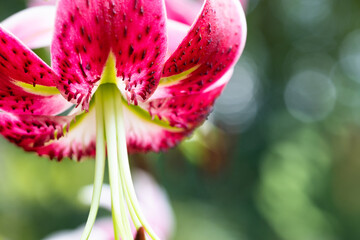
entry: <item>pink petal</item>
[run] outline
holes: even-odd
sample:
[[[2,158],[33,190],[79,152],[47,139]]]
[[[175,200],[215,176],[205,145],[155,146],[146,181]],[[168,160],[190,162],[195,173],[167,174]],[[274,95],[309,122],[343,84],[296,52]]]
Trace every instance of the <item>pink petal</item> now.
[[[23,148],[27,151],[32,151],[37,148],[44,145],[53,139],[59,138],[64,134],[64,130],[69,123],[72,119],[72,117],[62,117],[58,116],[54,117],[46,116],[39,116],[22,114],[13,114],[4,112],[0,112],[0,133],[6,138],[10,141]]]
[[[130,100],[135,100],[145,101],[155,90],[161,76],[162,66],[165,61],[167,48],[166,29],[165,23],[166,19],[165,7],[162,0],[133,0],[131,1],[119,2],[117,8],[116,12],[123,12],[123,14],[119,14],[112,18],[114,22],[112,30],[112,44],[116,59],[117,75],[126,85],[125,89],[128,91]]]
[[[51,42],[54,29],[55,15],[55,6],[42,6],[40,7],[28,8],[13,15],[2,22],[2,26],[13,34],[19,39],[27,46],[30,48],[39,48],[49,46]]]
[[[78,0],[63,0],[59,2],[56,21],[56,30],[52,47],[52,53],[53,67],[62,77],[58,84],[59,88],[67,99],[87,107],[93,89],[100,78],[111,49],[116,59],[116,65],[119,82],[123,81],[123,90],[127,92],[128,98],[134,102],[147,99],[153,92],[157,86],[166,52],[165,19],[164,7],[161,0],[133,0],[129,1],[91,0],[86,1]]]
[[[172,234],[174,230],[174,214],[171,207],[170,202],[166,193],[163,188],[159,185],[153,177],[144,171],[136,170],[133,175],[134,181],[134,185],[136,193],[138,197],[139,203],[142,209],[144,214],[149,221],[149,223],[158,235],[160,239],[171,239]]]
[[[0,27],[0,109],[14,113],[44,115],[51,115],[60,113],[70,106],[60,94],[56,94],[56,89],[53,80],[57,78],[57,77],[47,65],[29,49],[20,42],[11,34]],[[55,90],[55,94],[44,94],[38,90],[40,86]],[[27,90],[18,84],[24,84],[29,86]]]
[[[49,143],[44,146],[33,149],[41,156],[47,156],[51,158],[51,159],[55,158],[59,161],[66,157],[75,160],[80,161],[84,158],[91,157],[95,157],[96,145],[96,128],[93,126],[96,126],[95,108],[91,108],[88,113],[83,113],[77,116],[75,121],[70,123],[69,131],[63,137],[59,139]]]
[[[168,18],[191,26],[197,17],[201,9],[202,3],[204,1],[183,0],[165,0],[166,9]]]
[[[184,95],[180,94],[175,96],[170,96],[166,94],[162,94],[160,88],[149,100],[146,104],[141,105],[152,114],[150,115],[156,116],[165,121],[168,121],[172,127],[173,126],[189,131],[202,124],[209,114],[216,99],[221,93],[232,75],[233,71],[231,68],[221,79],[204,91],[200,93],[194,93],[190,95]]]
[[[114,240],[113,227],[112,219],[110,218],[100,218],[100,219],[96,221],[90,235],[89,240]],[[65,230],[57,232],[43,239],[44,240],[74,240],[81,239],[81,236],[85,226],[81,226],[73,230]]]
[[[127,142],[128,150],[131,152],[144,152],[153,151],[157,152],[162,151],[175,146],[182,140],[191,132],[186,129],[180,128],[165,127],[161,124],[158,124],[152,120],[150,116],[144,119],[138,116],[135,112],[128,108],[124,107],[125,124],[126,130]],[[140,108],[138,105],[133,107]]]
[[[165,64],[163,78],[160,83],[169,95],[177,96],[180,95],[188,95],[196,93],[200,93],[220,79],[236,62],[239,58],[244,48],[246,36],[246,22],[244,13],[238,0],[230,0],[226,1],[218,0],[207,0],[197,21],[192,27],[189,33],[179,47],[167,61]],[[166,82],[169,77],[175,78],[186,71],[190,71],[184,76],[177,81]],[[167,85],[166,89],[164,85]]]
[[[240,4],[241,3],[244,10],[246,10],[248,5],[248,0],[240,0]]]

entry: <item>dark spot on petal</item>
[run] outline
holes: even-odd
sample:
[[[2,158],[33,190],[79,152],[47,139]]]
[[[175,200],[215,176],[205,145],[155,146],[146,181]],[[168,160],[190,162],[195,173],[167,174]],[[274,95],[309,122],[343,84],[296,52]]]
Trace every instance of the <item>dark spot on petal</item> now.
[[[85,34],[85,30],[84,26],[81,26],[80,31],[82,36],[86,35]]]
[[[144,60],[146,56],[146,50],[143,50],[142,55],[142,60]]]
[[[134,48],[132,44],[131,44],[129,48],[129,56],[131,56],[134,52]]]
[[[128,30],[127,26],[124,26],[124,30],[123,34],[126,39],[128,31]]]
[[[81,63],[79,63],[79,67],[84,78],[87,78],[87,76]]]
[[[9,61],[8,60],[5,56],[0,53],[0,57],[4,59],[5,61]]]

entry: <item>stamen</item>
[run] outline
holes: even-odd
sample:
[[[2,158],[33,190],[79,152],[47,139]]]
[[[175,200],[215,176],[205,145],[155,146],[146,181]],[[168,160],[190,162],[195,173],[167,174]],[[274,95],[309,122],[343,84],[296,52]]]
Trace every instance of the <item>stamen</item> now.
[[[97,135],[97,145],[96,166],[93,196],[91,207],[87,223],[81,240],[87,240],[89,236],[95,220],[99,204],[105,165],[105,139],[108,158],[109,178],[111,193],[113,223],[115,239],[130,240],[134,239],[130,226],[130,221],[128,217],[128,211],[137,230],[136,239],[146,239],[146,233],[154,240],[159,240],[142,213],[137,199],[132,180],[128,157],[126,139],[125,125],[123,113],[123,102],[120,91],[117,87],[116,82],[115,60],[111,53],[103,73],[102,81],[95,94],[96,103]]]
[[[89,237],[95,221],[99,206],[102,186],[103,182],[104,174],[106,153],[105,152],[105,138],[104,131],[103,106],[101,94],[100,90],[96,95],[96,149],[96,154],[95,171],[93,192],[91,204],[88,218],[85,227],[80,240],[87,240]]]
[[[98,91],[104,91],[103,97],[105,122],[105,130],[107,143],[108,159],[109,173],[111,194],[113,213],[114,211],[114,228],[118,230],[122,239],[126,240],[129,239],[133,239],[128,219],[126,215],[127,214],[125,201],[121,183],[119,168],[117,158],[118,160],[117,141],[116,129],[115,106],[114,102],[115,100],[114,85],[110,84],[104,84],[99,87]]]
[[[132,180],[128,157],[127,147],[126,142],[126,134],[125,130],[123,113],[122,108],[122,102],[120,93],[117,89],[116,94],[116,102],[115,100],[116,108],[117,132],[118,140],[119,164],[119,169],[120,173],[123,178],[123,182],[125,187],[125,192],[127,196],[128,202],[128,207],[134,224],[139,231],[140,224],[136,221],[138,220],[152,239],[155,240],[160,240],[150,226],[146,220],[141,210],[140,206],[138,202]],[[132,215],[132,213],[136,215],[136,217]]]
[[[115,104],[116,114],[117,130],[118,142],[117,149],[119,154],[118,157],[120,175],[121,175],[122,186],[126,194],[125,195],[126,200],[129,212],[135,227],[137,230],[142,226],[139,220],[133,207],[132,206],[131,199],[128,193],[127,194],[126,178],[125,174],[122,173],[122,169],[121,165],[122,159],[123,159],[128,162],[128,158],[126,142],[126,138],[124,139],[122,132],[125,131],[124,128],[124,121],[123,116],[122,101],[120,93],[119,92],[116,96]]]

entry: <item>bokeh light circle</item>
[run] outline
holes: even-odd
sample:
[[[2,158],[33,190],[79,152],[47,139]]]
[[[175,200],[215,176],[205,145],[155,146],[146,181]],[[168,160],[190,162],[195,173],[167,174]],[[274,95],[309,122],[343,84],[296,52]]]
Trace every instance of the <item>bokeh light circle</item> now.
[[[286,107],[292,116],[303,122],[313,122],[325,119],[330,114],[334,107],[336,99],[336,88],[330,79],[325,75],[319,72],[311,70],[305,70],[294,75],[287,84],[284,95]]]
[[[344,71],[348,77],[357,82],[360,83],[360,30],[356,30],[347,35],[347,36],[343,42],[341,47],[340,50],[340,58],[341,66]]]
[[[237,133],[245,131],[252,123],[258,111],[259,105],[258,101],[259,83],[254,70],[254,65],[249,58],[244,57],[235,68],[234,74],[231,80],[226,87],[224,91],[217,101],[215,107],[215,114],[213,117],[216,122],[224,130],[231,133]]]

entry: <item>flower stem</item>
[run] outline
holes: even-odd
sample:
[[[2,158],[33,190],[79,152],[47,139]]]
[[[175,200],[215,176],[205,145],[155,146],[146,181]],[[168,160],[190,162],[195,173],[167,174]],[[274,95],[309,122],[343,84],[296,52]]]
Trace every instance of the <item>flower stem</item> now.
[[[96,141],[96,152],[95,171],[93,192],[91,204],[88,218],[83,232],[80,240],[87,240],[89,237],[95,221],[99,206],[102,186],[103,182],[105,165],[105,160],[106,156],[105,151],[105,144],[104,127],[103,110],[103,106],[102,101],[101,92],[98,92],[96,98]]]

